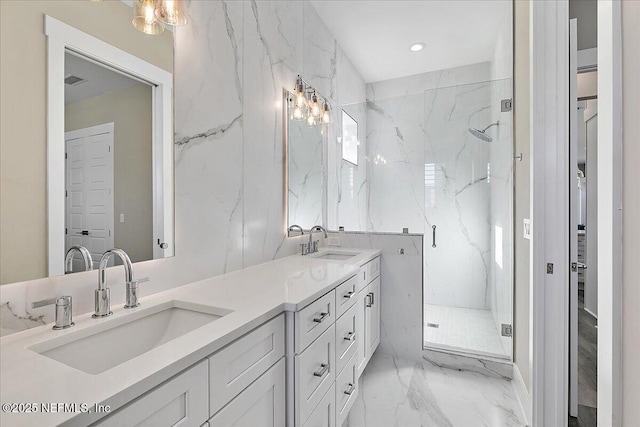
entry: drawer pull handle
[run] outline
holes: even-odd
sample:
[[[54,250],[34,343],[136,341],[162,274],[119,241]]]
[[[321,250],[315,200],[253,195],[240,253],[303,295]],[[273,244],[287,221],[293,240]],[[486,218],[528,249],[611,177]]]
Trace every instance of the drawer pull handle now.
[[[374,296],[373,292],[371,292],[367,294],[368,299],[366,305],[367,308],[371,308],[373,306],[374,302]]]
[[[348,332],[346,336],[343,339],[347,341],[353,341],[355,339],[356,335],[356,333],[354,332]]]
[[[355,391],[355,387],[354,384],[350,383],[347,385],[349,386],[347,390],[343,392],[345,393],[343,394],[350,395]]]
[[[314,322],[318,323],[322,323],[329,314],[328,312],[321,312],[321,313],[320,317],[316,318],[313,319]]]
[[[346,293],[342,296],[345,297],[343,298],[350,299],[354,297],[356,293],[354,291],[350,291]]]
[[[321,366],[321,370],[319,371],[314,372],[314,376],[322,378],[323,377],[328,373],[329,369],[329,365],[328,363],[326,364],[322,363]]]

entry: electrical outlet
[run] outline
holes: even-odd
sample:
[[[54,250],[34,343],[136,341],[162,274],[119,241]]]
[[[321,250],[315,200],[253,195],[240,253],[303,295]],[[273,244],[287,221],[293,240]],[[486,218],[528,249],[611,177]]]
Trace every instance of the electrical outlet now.
[[[120,223],[124,223],[125,221],[124,213],[122,213],[121,212],[120,217],[119,219]]]
[[[341,244],[340,237],[328,237],[327,241],[327,245],[330,246],[340,246]]]

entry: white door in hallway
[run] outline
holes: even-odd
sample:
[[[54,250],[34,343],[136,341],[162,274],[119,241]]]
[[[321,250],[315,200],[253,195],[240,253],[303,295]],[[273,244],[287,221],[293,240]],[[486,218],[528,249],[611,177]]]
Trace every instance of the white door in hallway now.
[[[98,268],[98,263],[103,253],[114,246],[114,210],[113,187],[114,174],[113,170],[114,136],[114,123],[101,125],[72,131],[65,133],[66,149],[66,201],[65,224],[66,229],[65,252],[73,245],[81,245],[86,247],[92,255],[94,268]],[[73,267],[75,272],[81,270],[81,258],[75,257]]]

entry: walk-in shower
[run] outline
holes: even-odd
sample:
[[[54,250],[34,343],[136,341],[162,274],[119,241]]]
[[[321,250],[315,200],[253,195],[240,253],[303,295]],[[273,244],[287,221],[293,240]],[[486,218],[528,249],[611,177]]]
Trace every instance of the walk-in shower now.
[[[363,110],[366,133],[366,178],[348,175],[349,188],[366,188],[366,228],[361,231],[400,232],[404,227],[413,233],[424,233],[423,258],[423,343],[425,348],[509,360],[513,353],[511,336],[513,284],[513,178],[512,112],[501,110],[501,101],[511,98],[511,78],[424,90],[410,86],[415,80],[398,79],[397,86],[392,82],[371,85],[370,98],[364,106],[352,106],[355,112]],[[348,169],[361,174],[361,166]],[[346,216],[342,216],[340,225],[347,223]]]

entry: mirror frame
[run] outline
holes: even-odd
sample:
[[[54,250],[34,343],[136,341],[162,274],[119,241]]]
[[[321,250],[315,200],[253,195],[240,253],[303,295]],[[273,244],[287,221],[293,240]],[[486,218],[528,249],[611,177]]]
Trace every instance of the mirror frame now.
[[[175,255],[174,240],[173,126],[173,74],[45,14],[44,29],[47,41],[47,122],[46,126],[47,146],[47,200],[48,276],[64,275],[65,243],[65,118],[64,87],[65,65],[65,53],[69,51],[82,57],[143,80],[152,85],[152,107],[153,125],[152,129],[153,219],[153,238],[168,244],[168,248],[163,250],[153,240],[154,259],[169,257]]]

